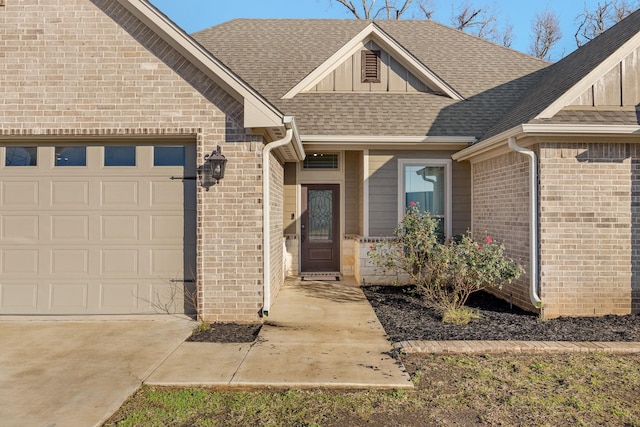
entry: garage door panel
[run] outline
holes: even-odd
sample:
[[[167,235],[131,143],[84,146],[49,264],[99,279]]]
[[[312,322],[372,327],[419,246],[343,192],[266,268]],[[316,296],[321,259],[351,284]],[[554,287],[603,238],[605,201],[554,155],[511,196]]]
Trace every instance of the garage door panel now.
[[[71,181],[57,181],[51,182],[51,206],[55,208],[74,209],[83,209],[89,207],[89,187],[90,185],[88,181],[80,181],[75,180]]]
[[[0,271],[3,276],[28,274],[37,275],[39,271],[39,253],[37,249],[6,249],[1,251],[1,262]]]
[[[192,180],[171,180],[172,176],[195,176],[195,145],[189,145],[186,154],[191,164],[186,172],[182,166],[153,166],[153,145],[137,144],[136,166],[109,166],[104,164],[103,145],[87,146],[87,167],[68,167],[54,166],[54,147],[44,144],[38,150],[38,166],[29,168],[3,167],[4,159],[0,157],[0,314],[111,314],[184,312],[184,278],[195,275],[196,253],[196,196],[197,182]]]
[[[167,279],[178,279],[183,277],[184,255],[182,248],[177,248],[175,249],[153,249],[150,251],[151,269],[149,272],[150,276]]]
[[[183,189],[183,183],[179,180],[171,181],[168,179],[165,181],[159,181],[151,182],[151,198],[150,203],[151,207],[158,207],[165,209],[168,207],[172,207],[183,206],[184,202]]]
[[[38,283],[0,283],[0,308],[4,311],[10,313],[20,313],[26,311],[32,311],[37,308],[38,294]]]
[[[35,181],[30,181],[14,182],[6,181],[1,183],[1,202],[3,208],[37,208],[39,203],[39,182]]]
[[[100,293],[99,306],[101,310],[109,312],[138,312],[140,298],[138,294],[138,283],[128,283],[119,282],[115,283],[100,283]]]
[[[76,240],[89,241],[89,215],[53,215],[51,218],[51,240],[56,241],[65,241]]]
[[[86,312],[88,308],[88,294],[89,284],[85,282],[86,283],[51,283],[49,286],[49,310],[55,313],[60,312],[75,312],[79,313]]]
[[[129,208],[139,206],[139,183],[136,181],[108,181],[101,184],[101,206],[106,207],[122,207]]]
[[[100,251],[100,272],[102,276],[131,276],[131,275],[135,276],[139,274],[138,249],[104,249]]]
[[[40,234],[39,229],[39,217],[36,215],[3,215],[1,221],[1,228],[2,230],[0,234],[2,241],[8,242],[35,243],[39,241]]]
[[[150,239],[152,242],[162,240],[176,241],[176,239],[182,239],[184,226],[183,215],[158,214],[160,215],[152,215],[150,219],[151,221],[151,234]]]
[[[129,241],[134,242],[139,239],[139,219],[138,215],[101,215],[101,239],[103,242],[116,241]]]
[[[80,275],[85,276],[89,274],[89,250],[69,249],[55,249],[51,251],[51,276],[58,276],[71,277]]]

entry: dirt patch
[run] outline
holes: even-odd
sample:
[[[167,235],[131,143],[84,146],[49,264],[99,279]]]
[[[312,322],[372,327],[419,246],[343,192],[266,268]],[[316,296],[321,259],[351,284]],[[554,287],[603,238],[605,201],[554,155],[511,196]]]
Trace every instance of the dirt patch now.
[[[640,315],[563,318],[541,321],[538,315],[524,311],[485,292],[477,292],[470,297],[467,305],[480,311],[481,317],[473,320],[467,325],[454,325],[442,323],[436,312],[424,304],[412,286],[372,286],[362,288],[391,341],[396,342],[407,340],[511,340],[534,341],[621,341],[625,342],[640,341]]]
[[[205,330],[198,330],[191,335],[187,340],[193,342],[205,342],[228,343],[246,343],[255,341],[262,326],[261,324],[249,324],[227,323],[215,323]]]

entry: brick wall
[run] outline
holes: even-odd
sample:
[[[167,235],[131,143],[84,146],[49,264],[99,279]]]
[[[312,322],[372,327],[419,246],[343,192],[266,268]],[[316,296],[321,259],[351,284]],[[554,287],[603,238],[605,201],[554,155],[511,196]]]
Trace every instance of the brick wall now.
[[[270,174],[271,178],[270,183],[270,242],[270,267],[271,271],[270,280],[272,301],[276,298],[283,283],[285,275],[284,268],[283,237],[284,228],[282,219],[284,214],[284,165],[278,161],[272,152],[270,160]]]
[[[632,260],[631,264],[632,276],[632,313],[640,313],[640,146],[633,144],[629,146],[629,152],[631,160],[631,238],[632,250],[631,254]]]
[[[219,144],[228,160],[226,179],[208,191],[198,188],[197,253],[200,316],[208,321],[256,321],[261,303],[262,269],[261,138],[246,134],[242,121],[244,107],[114,0],[48,0],[45,6],[41,0],[21,0],[7,3],[3,8],[0,29],[0,99],[0,131],[2,135],[29,138],[48,135],[93,136],[135,140],[139,136],[168,138],[188,135],[197,141],[197,164]]]
[[[505,244],[505,254],[521,263],[526,271],[522,277],[510,284],[505,285],[501,290],[493,290],[497,295],[506,300],[513,299],[514,304],[526,310],[535,310],[529,299],[529,274],[531,270],[529,262],[529,165],[527,157],[514,153],[507,153],[472,165],[472,194],[473,206],[472,221],[475,238],[480,239],[490,236],[496,241]]]
[[[540,219],[542,294],[545,317],[552,318],[560,315],[575,316],[588,316],[610,314],[628,314],[631,307],[631,175],[630,146],[626,144],[603,143],[579,144],[544,143],[540,145]]]

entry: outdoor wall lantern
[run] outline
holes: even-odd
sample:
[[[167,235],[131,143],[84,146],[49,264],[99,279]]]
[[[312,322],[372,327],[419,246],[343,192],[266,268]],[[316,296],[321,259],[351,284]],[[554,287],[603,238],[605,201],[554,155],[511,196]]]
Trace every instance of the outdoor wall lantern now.
[[[219,181],[224,178],[227,160],[225,156],[221,154],[221,147],[217,146],[216,150],[209,155],[205,155],[204,159],[205,163],[204,171],[206,178],[210,178],[213,182],[214,185]]]

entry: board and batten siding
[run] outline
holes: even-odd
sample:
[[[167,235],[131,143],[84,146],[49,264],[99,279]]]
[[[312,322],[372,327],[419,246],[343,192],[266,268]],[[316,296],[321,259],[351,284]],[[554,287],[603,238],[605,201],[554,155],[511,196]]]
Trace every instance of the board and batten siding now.
[[[405,92],[410,93],[431,92],[430,88],[416,77],[395,59],[371,40],[364,47],[368,50],[380,51],[380,82],[374,83],[362,82],[362,51],[358,51],[341,64],[310,90],[312,92]]]
[[[345,235],[359,235],[362,223],[361,216],[362,211],[361,207],[362,203],[361,188],[361,173],[363,162],[363,153],[360,151],[345,151],[345,208],[344,212],[345,218]]]
[[[450,159],[454,151],[372,151],[369,154],[369,235],[375,237],[390,236],[398,223],[398,159],[425,160],[435,160]],[[466,163],[452,162],[452,235],[464,234],[471,227],[471,177],[470,165]]]
[[[636,49],[578,97],[571,105],[576,106],[616,106],[635,107],[640,101],[640,69],[639,65],[640,59],[640,48]]]

